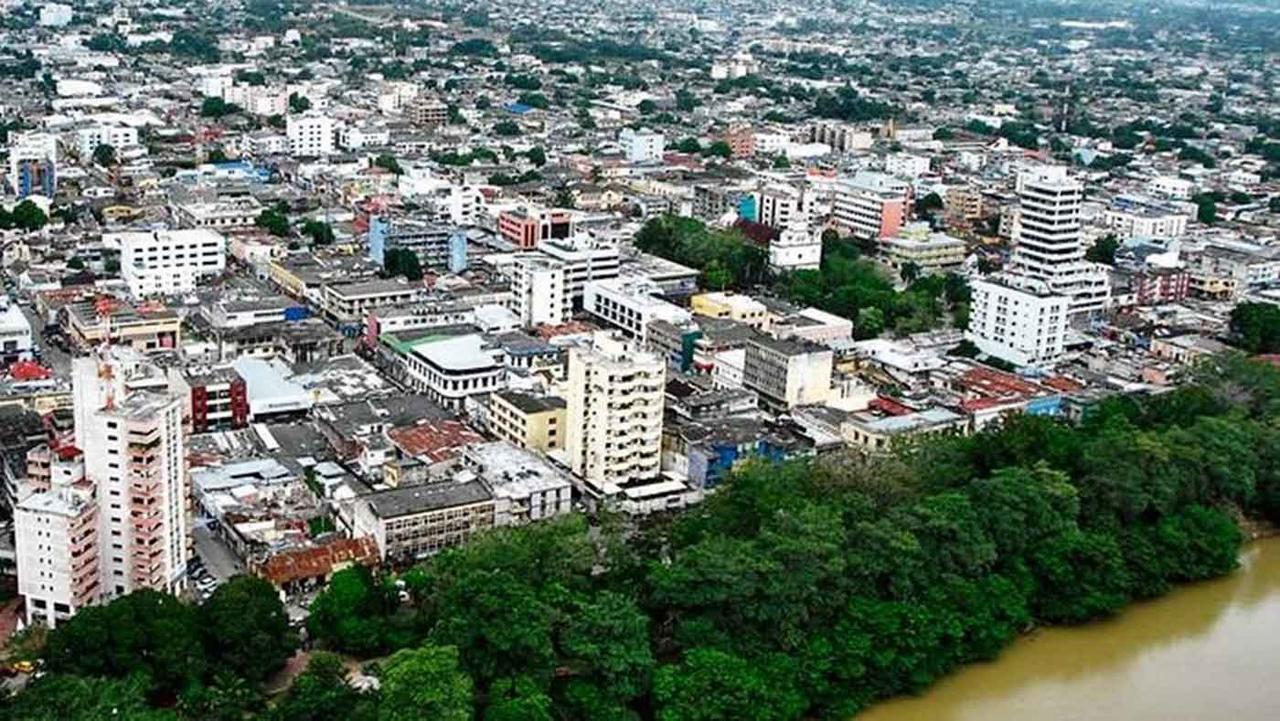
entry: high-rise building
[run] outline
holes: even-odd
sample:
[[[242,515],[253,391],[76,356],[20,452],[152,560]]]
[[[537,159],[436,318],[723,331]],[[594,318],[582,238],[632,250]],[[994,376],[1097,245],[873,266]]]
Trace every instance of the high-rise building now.
[[[665,146],[663,133],[646,130],[634,130],[630,128],[624,128],[619,135],[619,143],[628,162],[635,163],[659,163],[662,159]]]
[[[596,333],[589,346],[570,348],[567,377],[567,432],[565,448],[571,470],[593,488],[611,494],[617,487],[654,480],[660,475],[665,375],[665,363],[658,355],[640,349],[611,334]]]
[[[519,318],[522,325],[528,327],[543,325],[559,325],[569,321],[573,304],[566,283],[566,267],[564,262],[536,254],[523,254],[516,258],[512,267],[512,296],[509,307]]]
[[[14,507],[15,550],[19,593],[24,600],[26,623],[40,623],[52,627],[74,615],[79,609],[98,602],[103,595],[100,549],[100,513],[93,486],[85,480],[83,456],[72,446],[55,453],[45,446],[33,449],[30,455],[46,459],[44,464],[37,463],[37,472],[31,473],[21,489],[22,497]]]
[[[966,336],[981,351],[1006,361],[1020,365],[1038,365],[1056,360],[1063,352],[1070,301],[1068,297],[1053,293],[1044,282],[1002,275],[972,281],[972,309]]]
[[[104,592],[109,597],[144,588],[173,592],[182,586],[190,553],[189,490],[185,462],[181,397],[170,391],[165,373],[134,350],[110,347],[99,357],[76,358],[73,362],[73,389],[75,424],[75,446],[84,452],[85,477],[94,485],[101,520],[100,529]]]
[[[19,585],[29,621],[55,625],[88,605],[145,588],[174,594],[183,587],[190,554],[190,496],[184,453],[182,399],[169,389],[166,373],[130,348],[106,348],[97,356],[73,360],[74,442],[52,449],[43,446],[29,451],[27,480],[20,486],[14,516]]]
[[[1083,183],[1069,175],[1065,166],[1041,166],[1019,173],[1016,188],[1019,199],[1018,215],[1013,232],[1014,247],[1010,265],[1011,274],[1026,278],[1044,281],[1052,293],[1068,296],[1071,300],[1071,314],[1099,312],[1110,304],[1109,278],[1105,266],[1086,261],[1081,231],[1080,213],[1083,195]]]

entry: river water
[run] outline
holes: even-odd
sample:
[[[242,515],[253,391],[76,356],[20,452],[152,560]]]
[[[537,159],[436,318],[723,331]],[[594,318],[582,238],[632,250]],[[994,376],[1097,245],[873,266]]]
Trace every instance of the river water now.
[[[1157,600],[1135,604],[1115,618],[1081,627],[1042,629],[1017,640],[994,662],[966,667],[937,682],[919,697],[887,701],[856,717],[860,721],[1280,721],[1280,537],[1251,543],[1243,552],[1240,569],[1228,577],[1183,587]]]

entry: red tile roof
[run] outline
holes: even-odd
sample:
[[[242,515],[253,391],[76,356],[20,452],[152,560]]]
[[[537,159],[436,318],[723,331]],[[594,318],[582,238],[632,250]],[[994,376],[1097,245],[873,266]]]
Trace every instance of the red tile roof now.
[[[413,426],[401,427],[390,430],[387,434],[391,441],[406,454],[433,462],[439,462],[451,459],[460,453],[461,449],[468,445],[484,442],[484,438],[478,433],[459,421],[445,420],[424,422]]]
[[[370,536],[354,539],[337,539],[321,546],[283,552],[270,557],[260,568],[258,574],[277,585],[291,582],[328,576],[338,566],[353,563],[374,564],[379,558],[376,542]]]

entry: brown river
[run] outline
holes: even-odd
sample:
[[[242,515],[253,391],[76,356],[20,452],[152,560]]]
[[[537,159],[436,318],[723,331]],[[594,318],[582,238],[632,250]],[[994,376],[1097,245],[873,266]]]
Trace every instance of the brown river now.
[[[862,721],[1280,721],[1280,537],[1252,543],[1243,551],[1240,568],[1227,578],[1183,587],[1160,599],[1136,604],[1113,619],[1080,627],[1039,630],[1015,642],[994,662],[966,667],[937,682],[920,696],[883,702],[855,718]]]

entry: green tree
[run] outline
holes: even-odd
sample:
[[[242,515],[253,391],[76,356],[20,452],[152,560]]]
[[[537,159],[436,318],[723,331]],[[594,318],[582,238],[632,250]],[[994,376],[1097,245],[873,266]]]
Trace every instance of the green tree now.
[[[177,715],[170,710],[153,710],[147,705],[146,696],[149,687],[145,676],[140,675],[124,679],[111,679],[72,675],[50,674],[36,681],[10,701],[7,708],[0,708],[0,717],[17,721],[94,721],[100,719],[120,718],[141,721],[177,721]]]
[[[497,123],[493,126],[492,131],[495,135],[502,137],[511,137],[518,136],[522,134],[520,127],[516,122],[509,120],[505,120]]]
[[[922,215],[925,215],[940,211],[944,208],[944,203],[941,197],[936,193],[931,192],[920,199],[916,206],[917,212]]]
[[[373,166],[385,169],[397,175],[403,174],[403,169],[396,158],[392,154],[384,153],[377,156],[373,161]]]
[[[920,266],[913,262],[908,261],[900,266],[899,273],[902,281],[910,285],[920,278],[921,270]]]
[[[23,200],[14,207],[9,219],[12,227],[29,232],[42,229],[48,223],[48,217],[42,209],[31,200]]]
[[[308,97],[295,93],[289,94],[288,102],[289,112],[294,113],[301,113],[305,112],[311,108],[311,103]]]
[[[704,156],[717,157],[727,159],[732,157],[732,150],[726,140],[716,140],[701,151]]]
[[[240,108],[234,104],[228,103],[220,97],[213,96],[204,98],[200,108],[200,115],[203,117],[213,118],[217,119],[233,113],[239,112]]]
[[[1280,306],[1267,303],[1244,302],[1236,305],[1231,312],[1229,326],[1233,341],[1237,346],[1250,353],[1280,353]]]
[[[545,152],[541,146],[535,146],[525,153],[527,158],[534,166],[541,167],[545,165],[547,161],[547,157]]]
[[[660,669],[655,680],[654,696],[659,721],[721,721],[725,719],[755,719],[762,721],[798,719],[806,708],[805,701],[784,669],[777,669],[783,662],[763,663],[750,661],[736,655],[716,650],[699,648],[689,651],[678,666],[666,666]]]
[[[1120,245],[1118,240],[1115,235],[1109,234],[1100,238],[1090,247],[1086,253],[1086,259],[1092,262],[1114,265],[1117,251]]]
[[[153,691],[175,693],[204,674],[207,662],[203,649],[196,611],[168,594],[143,589],[119,598],[105,605],[81,609],[73,618],[57,627],[49,636],[45,659],[51,673],[80,675],[122,679],[142,673],[148,680]]]
[[[290,628],[287,615],[276,591],[268,581],[252,576],[238,576],[217,588],[200,609],[200,623],[210,658],[221,670],[228,670],[250,681],[260,682],[282,667],[295,650],[297,642]]]
[[[438,719],[442,721],[467,721],[472,718],[473,690],[472,680],[460,669],[458,649],[448,646],[424,646],[416,649],[405,649],[397,652],[383,664],[381,679],[381,701],[378,717],[379,721],[416,721],[420,719]]]
[[[879,308],[869,307],[859,309],[855,324],[855,331],[858,339],[869,339],[878,337],[885,330],[885,319],[884,314]]]
[[[342,658],[336,654],[323,651],[312,652],[305,671],[296,678],[284,696],[276,704],[269,717],[275,721],[327,721],[331,719],[370,719],[376,707],[372,699],[363,696],[347,684],[347,675]]]
[[[331,225],[326,222],[312,219],[308,219],[303,221],[302,225],[300,229],[302,234],[311,238],[313,244],[318,245],[330,245],[335,242],[335,234]]]
[[[677,142],[675,149],[681,153],[696,154],[702,151],[701,143],[695,138],[690,137],[686,137]]]
[[[648,115],[652,114],[656,111],[657,107],[656,103],[652,100],[646,99],[640,102],[637,106],[638,112],[642,115]]]
[[[111,144],[101,143],[94,150],[92,156],[93,162],[98,165],[104,167],[111,167],[117,164],[116,151]]]
[[[263,229],[272,235],[279,237],[286,237],[290,235],[290,224],[288,218],[280,209],[273,207],[262,210],[255,220],[255,226]]]

